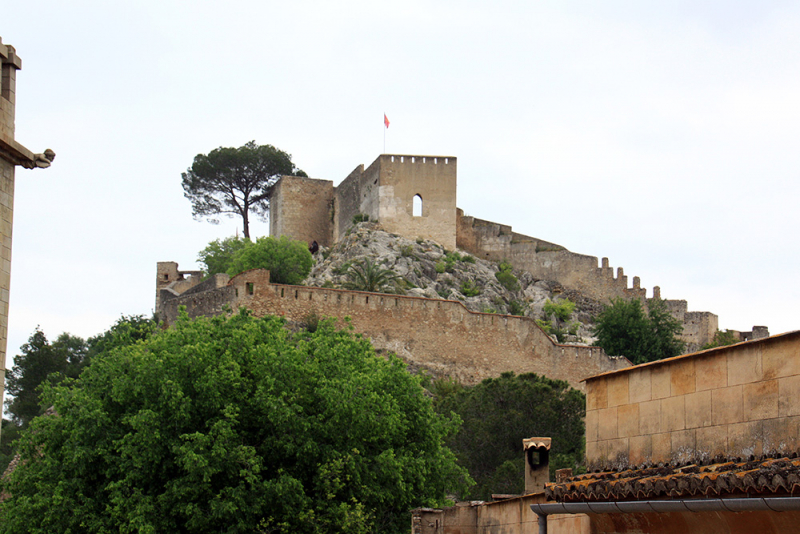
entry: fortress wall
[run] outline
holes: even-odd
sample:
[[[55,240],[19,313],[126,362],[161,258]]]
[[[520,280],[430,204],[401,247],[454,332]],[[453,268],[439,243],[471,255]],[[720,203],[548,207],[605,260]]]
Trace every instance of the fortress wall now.
[[[569,382],[572,386],[583,390],[582,379],[605,371],[629,366],[627,359],[607,357],[600,348],[556,344],[529,318],[470,312],[459,302],[384,294],[311,287],[270,284],[267,271],[253,270],[234,277],[226,288],[199,294],[175,297],[166,302],[164,318],[168,324],[176,319],[178,305],[186,305],[190,316],[219,314],[225,302],[235,309],[244,305],[256,315],[277,314],[296,321],[302,321],[310,315],[351,318],[353,329],[371,339],[376,348],[393,351],[409,362],[429,369],[438,374],[452,376],[465,383],[475,383],[506,371],[519,373],[532,372]]]
[[[602,258],[602,265],[598,268],[598,258],[571,252],[559,245],[513,232],[512,227],[472,217],[463,216],[463,211],[458,209],[457,240],[458,247],[480,258],[495,261],[506,259],[516,268],[528,271],[536,278],[556,281],[566,287],[578,290],[593,299],[603,301],[619,297],[630,298],[635,297],[644,298],[646,291],[638,286],[638,277],[635,277],[633,287],[628,288],[628,280],[622,268],[618,268],[616,277],[606,258]]]
[[[457,159],[453,157],[401,155],[380,155],[378,160],[380,167],[380,216],[379,221],[385,230],[391,233],[404,235],[412,239],[418,237],[434,240],[449,250],[456,250],[456,211]],[[422,216],[413,216],[413,199],[418,194],[422,200]]]
[[[335,216],[334,241],[342,240],[347,230],[352,226],[354,216],[360,214],[369,216],[369,220],[374,221],[378,219],[378,202],[379,168],[377,160],[365,170],[363,165],[359,165],[348,177],[335,188]]]
[[[332,226],[334,186],[332,181],[289,176],[283,176],[275,185],[270,204],[270,235],[275,236],[285,235],[292,239],[303,241],[309,244],[316,240],[321,245],[328,247],[333,244],[333,230]]]

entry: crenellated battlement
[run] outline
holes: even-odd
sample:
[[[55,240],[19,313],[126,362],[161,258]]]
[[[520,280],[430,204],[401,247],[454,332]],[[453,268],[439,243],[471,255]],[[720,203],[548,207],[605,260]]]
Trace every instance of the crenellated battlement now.
[[[450,156],[429,156],[419,155],[397,154],[381,154],[378,159],[383,163],[398,164],[433,165],[444,165],[455,164],[457,158]]]
[[[565,380],[575,387],[583,389],[582,379],[597,373],[630,365],[625,358],[608,357],[600,348],[555,343],[531,318],[473,312],[457,301],[317,287],[274,284],[269,281],[269,271],[254,269],[228,279],[198,285],[180,294],[174,291],[175,286],[160,289],[161,318],[168,326],[176,320],[180,306],[185,306],[190,317],[210,316],[245,307],[257,315],[279,315],[293,321],[303,322],[311,315],[340,318],[350,317],[354,330],[369,337],[376,348],[393,351],[412,364],[423,367],[437,374],[451,376],[465,383],[475,383],[506,371],[539,373],[552,378]]]
[[[537,279],[553,281],[601,303],[617,298],[647,300],[647,289],[642,287],[640,276],[628,277],[622,267],[612,267],[609,259],[574,253],[557,244],[515,232],[511,226],[467,216],[456,205],[457,179],[457,161],[456,157],[404,154],[381,154],[367,167],[360,163],[336,188],[331,181],[284,177],[276,184],[271,207],[270,229],[273,236],[287,235],[292,238],[332,246],[343,238],[357,220],[377,221],[388,232],[412,239],[421,238],[434,240],[449,250],[460,249],[482,259],[499,262],[507,259],[516,268],[527,271]],[[703,322],[685,323],[684,340],[692,346],[700,346],[711,341],[716,330],[716,315],[706,312],[697,312],[706,314]],[[660,298],[660,288],[654,286],[651,298]]]

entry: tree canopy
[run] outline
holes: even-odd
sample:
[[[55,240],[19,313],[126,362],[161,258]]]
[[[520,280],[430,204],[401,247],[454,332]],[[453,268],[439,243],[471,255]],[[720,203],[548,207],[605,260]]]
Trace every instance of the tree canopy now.
[[[54,384],[68,378],[77,378],[94,356],[112,348],[145,339],[157,329],[155,321],[140,315],[122,316],[107,331],[86,340],[63,332],[52,344],[38,327],[21,348],[21,353],[14,358],[14,366],[7,375],[7,392],[12,396],[5,401],[11,420],[4,419],[0,436],[0,473],[3,472],[15,453],[13,442],[17,439],[20,430],[28,425],[33,418],[41,414],[48,406],[41,406],[41,385],[47,381]]]
[[[652,299],[648,302],[648,312],[644,310],[641,301],[637,299],[628,300],[620,298],[611,300],[611,305],[607,307],[596,317],[593,332],[597,339],[594,344],[603,348],[607,354],[627,357],[632,363],[637,364],[663,359],[681,354],[685,345],[676,337],[682,330],[682,326],[678,320],[671,316],[662,300]]]
[[[221,147],[213,150],[207,154],[197,154],[192,165],[182,176],[182,184],[185,196],[191,201],[194,218],[206,218],[213,223],[218,223],[217,215],[223,214],[242,217],[244,237],[250,238],[249,224],[251,212],[265,219],[269,211],[269,202],[274,184],[282,175],[307,176],[305,172],[297,168],[291,160],[291,155],[271,145],[257,145],[254,140],[238,148]]]
[[[409,508],[442,505],[448,492],[462,491],[469,479],[443,441],[458,428],[458,418],[437,415],[419,382],[396,357],[379,358],[367,340],[322,321],[315,332],[290,333],[278,317],[253,318],[243,311],[235,315],[189,320],[184,312],[174,326],[142,341],[116,347],[94,358],[90,366],[72,383],[45,387],[45,403],[54,405],[57,415],[36,418],[20,440],[21,462],[3,486],[11,496],[0,505],[0,532],[238,532],[354,533],[407,531]]]
[[[21,353],[14,358],[14,365],[6,377],[6,390],[12,397],[5,401],[6,407],[14,424],[23,426],[28,424],[33,418],[41,413],[39,386],[49,378],[58,382],[66,377],[78,377],[87,359],[88,345],[82,338],[63,333],[51,344],[44,333],[37,327],[26,343],[21,348]]]
[[[535,374],[516,375],[511,371],[496,378],[487,379],[475,386],[463,387],[447,380],[434,382],[433,392],[437,397],[437,410],[441,413],[456,413],[464,422],[459,432],[448,440],[448,445],[456,454],[460,464],[466,467],[477,484],[471,491],[462,494],[462,498],[489,500],[492,493],[520,494],[524,492],[524,459],[521,440],[532,437],[553,437],[553,453],[550,457],[551,474],[558,468],[577,468],[582,461],[585,444],[584,435],[585,396],[580,392],[570,387],[567,382],[549,379]]]
[[[262,237],[253,242],[248,239],[228,238],[211,242],[198,256],[198,260],[205,265],[204,272],[208,275],[223,273],[233,276],[250,269],[262,268],[270,271],[270,281],[276,283],[298,285],[309,275],[314,260],[305,242],[292,240],[285,236],[279,238]]]

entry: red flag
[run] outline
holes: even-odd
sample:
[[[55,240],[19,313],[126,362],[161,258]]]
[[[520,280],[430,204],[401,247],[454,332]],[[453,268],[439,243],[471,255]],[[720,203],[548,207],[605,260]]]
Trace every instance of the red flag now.
[[[384,115],[384,123],[386,128],[388,128],[390,124],[389,120],[386,115],[385,113]]]

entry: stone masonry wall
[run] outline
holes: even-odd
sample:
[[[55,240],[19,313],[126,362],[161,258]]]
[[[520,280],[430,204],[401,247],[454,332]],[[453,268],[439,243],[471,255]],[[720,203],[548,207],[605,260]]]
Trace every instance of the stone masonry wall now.
[[[444,509],[417,509],[412,511],[412,534],[517,534],[539,532],[538,515],[531,510],[530,505],[545,503],[544,493],[537,493],[486,503],[479,501],[468,504],[464,503]],[[547,517],[547,531],[551,534],[587,534],[591,532],[588,515],[582,514],[554,514]]]
[[[406,361],[419,365],[439,374],[452,376],[465,383],[475,383],[506,371],[520,373],[531,372],[566,381],[583,391],[582,378],[605,371],[630,366],[628,359],[608,357],[600,348],[556,344],[530,318],[469,312],[460,302],[443,300],[312,287],[270,284],[268,271],[252,270],[234,277],[226,288],[177,296],[162,294],[162,318],[169,325],[176,319],[179,306],[184,305],[191,317],[221,313],[226,303],[232,309],[246,307],[258,316],[269,314],[280,315],[295,321],[302,321],[311,314],[341,318],[350,316],[354,330],[369,337],[377,348],[393,351]]]
[[[674,461],[687,462],[718,458],[745,458],[776,452],[787,456],[800,450],[800,330],[789,333],[650,363],[593,377],[587,380],[587,411],[586,418],[587,462],[591,468],[621,468]]]
[[[303,241],[309,244],[316,240],[321,246],[330,247],[333,243],[333,227],[334,189],[331,181],[288,176],[284,176],[277,183],[272,193],[270,216],[270,235],[275,236],[285,235],[292,239]]]
[[[555,281],[568,288],[577,290],[589,297],[604,302],[612,298],[644,298],[647,291],[639,287],[639,278],[634,276],[632,286],[628,288],[628,279],[621,267],[617,269],[616,278],[607,258],[603,258],[598,268],[598,258],[571,252],[559,245],[513,232],[512,227],[463,215],[463,211],[458,209],[457,244],[458,248],[471,253],[480,258],[494,261],[509,260],[516,268],[528,271],[536,278]]]
[[[448,250],[456,250],[456,211],[457,161],[455,157],[399,155],[382,155],[377,159],[380,163],[379,202],[380,207],[379,222],[387,232],[403,235],[413,239],[419,237],[436,241]],[[422,216],[413,216],[413,198],[418,195],[422,201]]]

